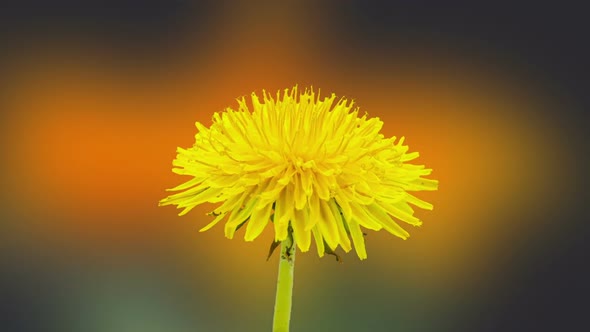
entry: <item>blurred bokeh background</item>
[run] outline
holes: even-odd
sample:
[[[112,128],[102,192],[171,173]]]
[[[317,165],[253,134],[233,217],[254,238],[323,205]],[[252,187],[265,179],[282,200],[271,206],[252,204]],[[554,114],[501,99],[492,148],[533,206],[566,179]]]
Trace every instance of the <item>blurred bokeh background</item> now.
[[[0,8],[0,118],[1,172],[0,293],[1,331],[170,332],[199,331],[270,331],[278,257],[265,261],[272,235],[269,231],[253,243],[223,238],[223,226],[202,234],[197,231],[209,221],[207,205],[179,219],[173,207],[157,208],[157,202],[167,194],[164,190],[186,180],[170,171],[176,148],[193,144],[196,120],[210,125],[212,113],[236,105],[235,98],[257,91],[309,86],[354,99],[361,110],[384,119],[386,136],[405,136],[411,150],[421,152],[418,161],[434,169],[432,177],[440,180],[440,191],[418,194],[435,205],[434,211],[417,211],[425,226],[410,230],[412,237],[404,242],[382,232],[367,234],[368,260],[361,262],[351,253],[339,264],[330,256],[320,259],[313,250],[297,257],[292,324],[292,331],[581,331],[587,324],[589,287],[588,200],[588,115],[586,111],[589,83],[587,37],[589,27],[581,7],[462,4],[414,2],[398,6],[382,1],[172,1],[138,2],[125,0],[107,4],[98,1],[62,2],[20,2]]]

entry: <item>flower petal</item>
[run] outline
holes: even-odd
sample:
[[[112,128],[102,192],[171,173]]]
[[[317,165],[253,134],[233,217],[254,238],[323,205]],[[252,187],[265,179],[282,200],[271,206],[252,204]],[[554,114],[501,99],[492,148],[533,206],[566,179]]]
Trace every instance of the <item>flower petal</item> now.
[[[367,255],[365,245],[363,232],[362,232],[358,223],[354,219],[348,220],[348,224],[355,249],[359,258],[362,260],[367,258]]]
[[[407,199],[406,197],[407,202],[426,210],[432,210],[433,208],[433,204],[426,202],[410,194],[407,194]]]
[[[392,216],[400,220],[412,225],[416,226],[420,226],[422,223],[420,220],[411,214],[412,212],[411,208],[404,202],[401,202],[396,204],[387,204],[379,203],[379,207],[380,206]],[[409,209],[409,212],[404,210]]]
[[[305,193],[302,188],[301,179],[299,174],[296,174],[293,178],[293,190],[295,205],[296,209],[300,210],[304,208],[305,207],[307,202]]]
[[[295,241],[301,251],[305,252],[309,250],[311,242],[311,231],[306,231],[305,226],[309,221],[309,209],[297,210],[297,208],[294,212],[294,217],[291,223],[293,229]]]
[[[252,241],[261,234],[265,226],[268,224],[272,208],[272,203],[270,203],[261,209],[257,208],[254,209],[251,215],[247,225],[245,235],[244,237],[245,241]]]
[[[318,196],[316,195],[312,195],[309,199],[310,220],[308,224],[306,224],[305,229],[306,231],[310,230],[316,226],[316,225],[322,217],[322,215],[320,211],[320,201]]]
[[[251,199],[247,201],[244,207],[240,209],[237,207],[232,211],[229,219],[225,226],[225,234],[227,238],[232,239],[237,227],[248,219],[257,203],[257,198]]]
[[[327,201],[319,200],[320,204],[320,209],[321,217],[318,221],[319,230],[321,231],[325,240],[329,247],[333,250],[338,246],[340,240],[337,223],[333,213]]]
[[[293,204],[292,200],[289,200],[289,191],[287,187],[285,190],[281,191],[275,203],[275,214],[274,221],[275,237],[275,241],[281,241],[287,238],[288,232],[288,225],[293,213]]]
[[[377,231],[383,228],[383,226],[372,218],[366,214],[366,206],[355,203],[350,204],[352,211],[352,217],[351,219],[355,220],[361,225],[366,228]]]
[[[351,249],[351,243],[347,232],[345,228],[345,221],[341,218],[343,217],[334,199],[331,199],[328,203],[337,225],[340,242],[341,247],[348,253]]]
[[[318,228],[319,227],[315,227],[311,229],[311,230],[313,234],[316,244],[317,251],[319,256],[323,258],[325,251],[324,240],[322,234]]]
[[[204,227],[199,230],[199,232],[204,232],[208,230],[214,226],[220,221],[226,217],[226,215],[227,214],[223,213],[221,214],[220,214],[211,222]]]
[[[391,218],[383,209],[376,204],[365,207],[367,208],[368,215],[381,224],[386,230],[392,234],[397,236],[405,240],[409,237],[409,233],[406,231],[394,221]]]
[[[321,199],[326,201],[330,199],[330,186],[327,177],[321,174],[316,174],[315,179],[314,185],[315,191],[319,197]]]

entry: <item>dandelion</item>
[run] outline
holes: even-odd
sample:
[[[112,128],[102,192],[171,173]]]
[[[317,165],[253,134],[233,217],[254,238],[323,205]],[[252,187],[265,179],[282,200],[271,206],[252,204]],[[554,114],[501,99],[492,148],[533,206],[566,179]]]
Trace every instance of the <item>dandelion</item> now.
[[[206,202],[219,204],[210,214],[215,218],[200,231],[206,231],[225,219],[225,237],[232,239],[240,227],[245,226],[244,239],[252,242],[268,227],[273,227],[275,244],[281,243],[281,251],[274,331],[288,331],[295,249],[307,253],[313,241],[320,257],[327,253],[334,254],[338,246],[348,253],[354,248],[360,260],[367,258],[363,229],[378,231],[383,229],[402,239],[408,238],[410,234],[397,223],[402,222],[415,226],[421,225],[410,204],[423,209],[432,209],[432,205],[414,196],[410,192],[437,189],[438,181],[424,178],[433,171],[421,165],[407,164],[419,156],[418,152],[409,152],[403,138],[386,138],[380,133],[383,123],[380,119],[359,115],[359,108],[344,98],[337,100],[335,94],[322,98],[312,90],[301,92],[295,87],[277,93],[275,98],[263,91],[262,101],[253,92],[249,106],[245,98],[238,99],[238,111],[228,108],[223,112],[213,114],[213,124],[208,128],[198,122],[194,145],[189,149],[178,148],[173,171],[178,174],[192,176],[190,180],[170,190],[178,192],[160,201],[160,205],[177,205],[183,216],[196,206]]]

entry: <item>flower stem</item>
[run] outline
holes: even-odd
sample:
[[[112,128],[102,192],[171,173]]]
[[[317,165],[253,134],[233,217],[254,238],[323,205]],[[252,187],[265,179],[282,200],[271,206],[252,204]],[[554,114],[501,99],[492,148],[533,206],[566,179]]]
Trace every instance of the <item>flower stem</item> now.
[[[292,236],[288,236],[281,244],[281,249],[277,285],[273,324],[273,332],[288,332],[290,320],[292,299],[293,277],[295,258],[295,252],[296,246]]]

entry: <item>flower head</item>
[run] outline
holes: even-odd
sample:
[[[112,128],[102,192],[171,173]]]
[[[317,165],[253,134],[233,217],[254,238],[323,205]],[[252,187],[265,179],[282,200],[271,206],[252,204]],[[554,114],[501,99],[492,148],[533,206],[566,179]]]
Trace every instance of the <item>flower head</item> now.
[[[251,108],[244,98],[238,99],[238,111],[228,108],[223,112],[213,114],[213,124],[208,128],[198,122],[194,145],[189,149],[178,148],[173,171],[178,174],[192,176],[190,180],[170,190],[178,192],[160,201],[161,205],[175,205],[183,210],[179,215],[184,215],[197,205],[207,202],[220,204],[211,214],[216,218],[200,231],[205,231],[225,219],[225,237],[232,238],[238,228],[245,225],[245,241],[253,241],[270,224],[274,229],[275,241],[281,241],[291,234],[301,252],[308,251],[314,237],[319,256],[334,250],[339,246],[349,253],[353,245],[360,259],[367,258],[362,227],[377,231],[383,229],[405,240],[410,234],[397,224],[397,220],[416,226],[421,224],[409,204],[425,209],[432,209],[432,205],[413,196],[410,191],[437,190],[438,181],[421,177],[431,174],[431,169],[406,163],[418,157],[418,152],[407,153],[408,147],[403,144],[404,138],[385,138],[380,132],[383,122],[378,118],[359,117],[359,109],[343,98],[337,101],[334,94],[322,99],[311,90],[300,93],[296,87],[274,97],[264,91],[262,103],[256,93],[251,95]]]

